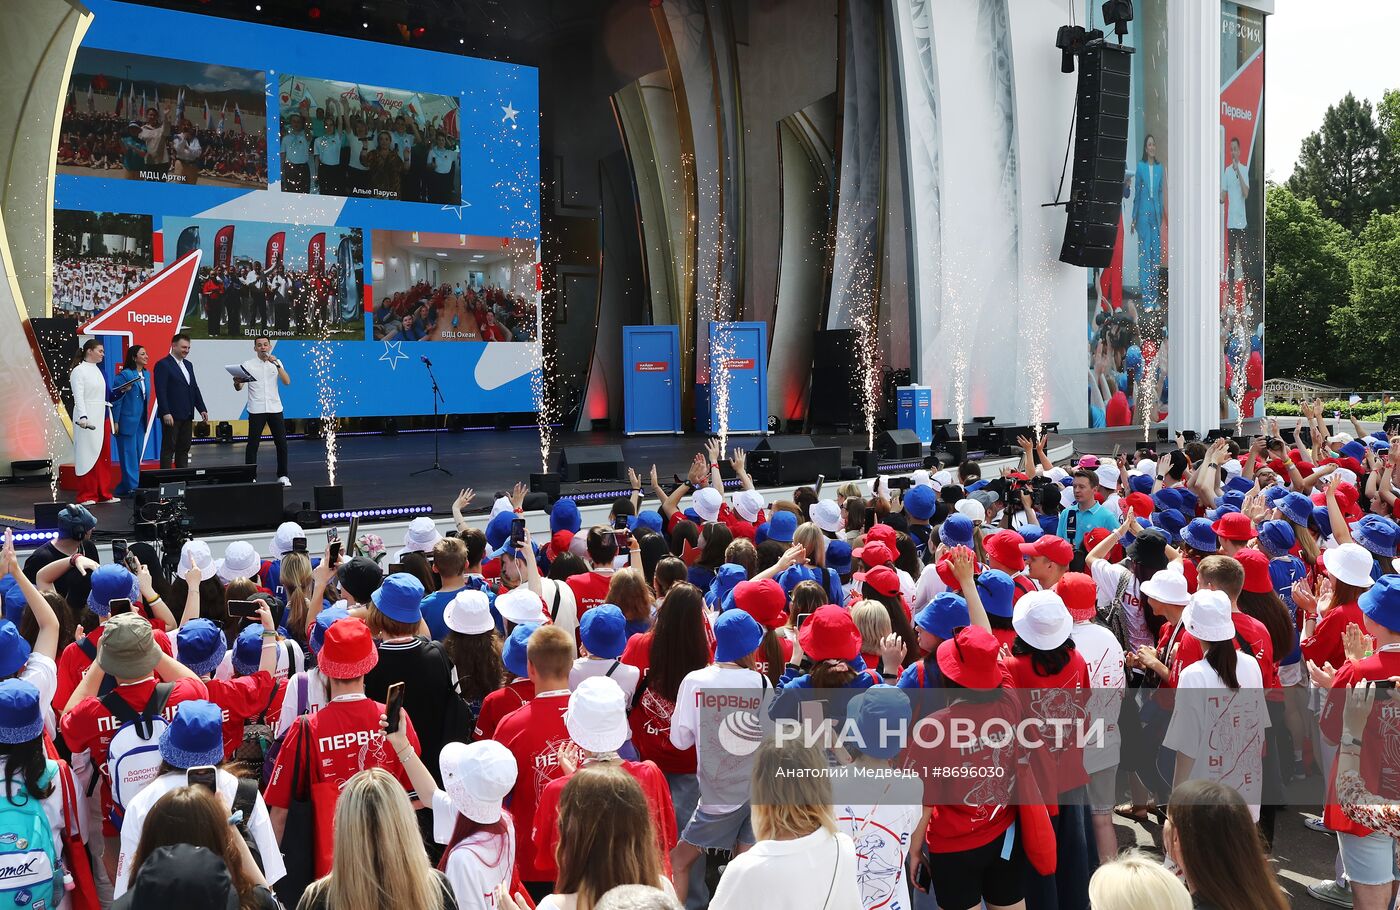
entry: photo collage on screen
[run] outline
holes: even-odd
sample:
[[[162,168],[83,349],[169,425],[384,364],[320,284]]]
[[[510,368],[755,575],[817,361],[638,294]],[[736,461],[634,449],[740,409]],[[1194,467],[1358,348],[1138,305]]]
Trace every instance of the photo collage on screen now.
[[[252,194],[244,217],[212,217],[218,203],[174,204],[170,194],[187,191],[160,187],[156,197],[128,184],[96,195],[135,212],[56,209],[52,314],[87,323],[159,271],[197,248],[203,254],[181,328],[195,340],[277,339],[351,341],[533,341],[536,335],[535,239],[381,229],[384,210],[351,207],[417,202],[428,225],[440,224],[444,210],[471,210],[463,198],[462,102],[452,95],[283,73],[83,47],[77,54],[55,162],[59,175],[220,190]],[[343,206],[319,221],[354,220],[365,211],[364,227],[296,223],[301,204],[288,194],[343,198]],[[327,211],[319,202],[308,213]]]

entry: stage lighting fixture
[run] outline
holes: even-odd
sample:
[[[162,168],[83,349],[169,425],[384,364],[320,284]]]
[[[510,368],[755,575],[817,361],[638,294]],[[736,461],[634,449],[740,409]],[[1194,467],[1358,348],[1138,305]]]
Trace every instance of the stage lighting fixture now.
[[[432,514],[434,508],[429,504],[418,505],[334,511],[318,513],[321,521],[345,521],[355,517],[370,519],[393,519]]]
[[[1134,10],[1132,0],[1107,0],[1103,3],[1102,10],[1105,24],[1113,26],[1119,44],[1123,44],[1123,38],[1128,34],[1128,23],[1134,19]]]
[[[216,425],[215,436],[219,444],[231,444],[233,439],[233,432],[231,423],[225,421],[221,421]]]
[[[397,419],[393,417],[386,417],[383,421],[383,426],[382,433],[386,436],[397,436],[399,431]]]

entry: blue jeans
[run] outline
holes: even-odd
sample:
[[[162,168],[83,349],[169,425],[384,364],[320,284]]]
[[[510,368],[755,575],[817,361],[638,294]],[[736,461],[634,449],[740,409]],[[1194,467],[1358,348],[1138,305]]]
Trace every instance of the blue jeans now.
[[[142,444],[145,438],[144,432],[129,436],[123,435],[113,437],[119,456],[121,479],[115,490],[116,495],[123,496],[132,492],[138,487]]]
[[[677,831],[682,831],[691,819],[698,805],[700,790],[697,776],[693,774],[679,774],[667,773],[665,776],[669,786],[676,818]],[[686,904],[686,910],[703,910],[708,906],[710,897],[705,880],[706,862],[704,856],[691,866]]]

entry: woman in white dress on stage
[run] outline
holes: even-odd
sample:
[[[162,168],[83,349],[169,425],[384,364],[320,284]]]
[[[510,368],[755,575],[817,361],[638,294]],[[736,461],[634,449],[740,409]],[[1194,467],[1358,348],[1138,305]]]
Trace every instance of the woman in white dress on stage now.
[[[108,417],[109,391],[106,379],[98,365],[104,358],[104,346],[98,339],[90,339],[85,344],[70,374],[70,385],[73,396],[72,416],[78,501],[83,505],[118,501],[113,494],[112,469],[110,458],[111,423]]]

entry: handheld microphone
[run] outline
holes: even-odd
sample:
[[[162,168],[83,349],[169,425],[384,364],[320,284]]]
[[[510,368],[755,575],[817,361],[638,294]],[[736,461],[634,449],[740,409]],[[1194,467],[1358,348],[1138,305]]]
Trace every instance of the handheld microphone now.
[[[431,367],[432,366],[431,362],[428,357],[424,356],[420,356],[420,360],[427,366]]]

